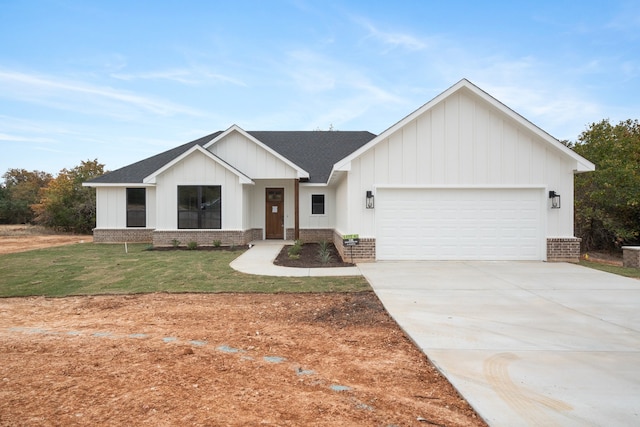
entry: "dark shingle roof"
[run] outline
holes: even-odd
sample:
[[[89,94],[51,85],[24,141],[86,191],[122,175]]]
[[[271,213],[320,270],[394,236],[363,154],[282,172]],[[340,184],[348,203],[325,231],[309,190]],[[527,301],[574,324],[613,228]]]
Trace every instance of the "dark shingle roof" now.
[[[196,145],[202,146],[223,132],[219,131],[153,156],[113,171],[89,181],[91,183],[142,183],[143,179],[173,160]]]
[[[375,137],[372,133],[365,131],[250,131],[248,133],[292,162],[310,173],[309,182],[318,183],[327,183],[332,168],[335,163],[357,150]]]
[[[320,183],[326,183],[329,177],[333,165],[373,139],[375,135],[366,131],[250,131],[249,134],[296,165],[310,173],[309,182]],[[91,183],[142,183],[143,179],[173,160],[196,145],[204,145],[223,132],[219,131],[151,157],[121,168],[89,181]]]

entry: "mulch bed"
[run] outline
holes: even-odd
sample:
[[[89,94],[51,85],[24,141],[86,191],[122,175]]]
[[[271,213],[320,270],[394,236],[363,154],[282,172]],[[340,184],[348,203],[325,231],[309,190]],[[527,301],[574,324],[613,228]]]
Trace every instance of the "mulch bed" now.
[[[170,246],[150,246],[148,250],[157,251],[188,251],[192,250],[197,251],[235,251],[241,249],[246,249],[245,245],[241,247],[235,246],[198,246],[194,248],[190,248],[186,246],[176,246],[178,247]]]
[[[340,267],[350,267],[355,264],[342,262],[341,258],[337,250],[333,244],[329,245],[332,257],[331,261],[327,263],[322,263],[319,258],[318,254],[320,245],[316,243],[306,243],[302,245],[302,250],[298,259],[293,259],[288,256],[288,251],[291,246],[284,246],[274,262],[275,265],[290,267],[313,268]]]

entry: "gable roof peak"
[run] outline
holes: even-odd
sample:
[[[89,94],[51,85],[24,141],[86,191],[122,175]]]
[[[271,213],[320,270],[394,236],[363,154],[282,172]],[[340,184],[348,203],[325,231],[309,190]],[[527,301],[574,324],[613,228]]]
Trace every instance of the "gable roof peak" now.
[[[296,164],[280,153],[270,147],[248,132],[243,129],[238,125],[234,124],[204,145],[203,148],[208,149],[225,138],[225,137],[234,132],[239,133],[278,159],[283,162],[296,171],[297,177],[301,179],[309,179],[309,173],[300,166]]]
[[[504,115],[508,117],[538,136],[545,142],[569,157],[576,161],[577,167],[576,171],[581,172],[594,170],[595,166],[590,162],[567,147],[547,132],[534,124],[515,111],[498,100],[467,79],[462,77],[462,79],[381,133],[375,138],[368,143],[335,164],[332,170],[332,175],[334,171],[348,170],[350,162],[382,141],[421,115],[457,92],[465,89],[471,92]]]

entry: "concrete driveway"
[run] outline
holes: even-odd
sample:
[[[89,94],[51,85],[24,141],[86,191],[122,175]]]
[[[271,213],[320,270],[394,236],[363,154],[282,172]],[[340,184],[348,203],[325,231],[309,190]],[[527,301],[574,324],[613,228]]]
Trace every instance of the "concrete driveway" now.
[[[517,262],[377,262],[358,265],[391,315],[405,331],[491,426],[625,426],[640,425],[640,281],[565,263]]]

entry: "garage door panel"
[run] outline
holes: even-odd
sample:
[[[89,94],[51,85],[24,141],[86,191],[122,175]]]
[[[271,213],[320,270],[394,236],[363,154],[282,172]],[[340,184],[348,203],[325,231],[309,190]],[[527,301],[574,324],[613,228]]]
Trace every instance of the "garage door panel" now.
[[[376,250],[378,259],[431,259],[538,260],[543,259],[544,222],[543,211],[543,191],[539,189],[379,189],[376,195]]]

